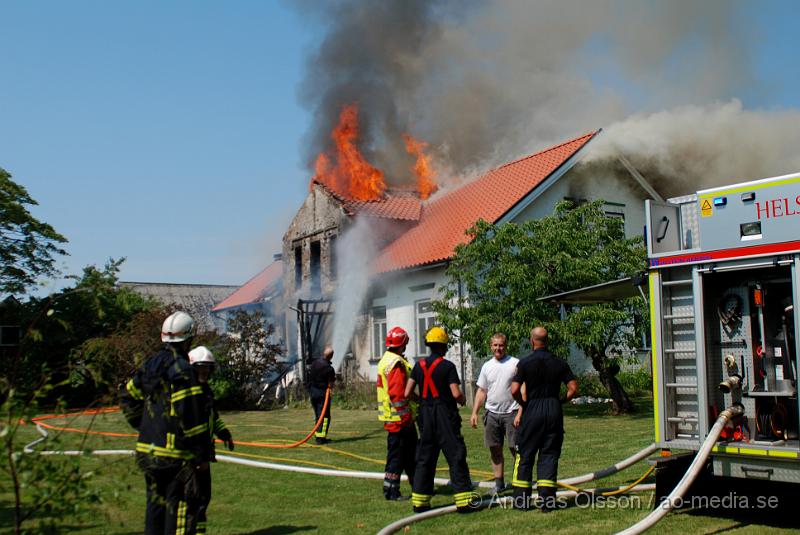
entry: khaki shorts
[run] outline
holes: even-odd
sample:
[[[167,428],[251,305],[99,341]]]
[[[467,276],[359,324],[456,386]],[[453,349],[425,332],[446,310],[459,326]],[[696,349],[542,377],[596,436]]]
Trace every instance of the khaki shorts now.
[[[510,449],[514,449],[516,445],[516,435],[517,429],[512,425],[517,411],[506,414],[494,413],[490,411],[486,411],[484,415],[484,443],[486,447],[502,446],[505,442]]]

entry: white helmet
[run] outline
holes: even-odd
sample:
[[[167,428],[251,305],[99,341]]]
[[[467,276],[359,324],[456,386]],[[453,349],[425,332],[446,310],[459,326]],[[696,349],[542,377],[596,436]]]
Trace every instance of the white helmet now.
[[[179,311],[172,314],[166,318],[162,325],[161,338],[162,342],[179,342],[184,341],[194,336],[194,328],[195,324],[193,319],[185,312]]]
[[[189,351],[188,355],[190,364],[195,365],[215,365],[216,361],[211,351],[204,346],[199,346]]]

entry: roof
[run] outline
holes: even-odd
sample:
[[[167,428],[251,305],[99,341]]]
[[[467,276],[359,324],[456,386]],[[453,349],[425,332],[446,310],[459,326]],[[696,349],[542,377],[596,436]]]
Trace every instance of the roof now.
[[[422,207],[420,200],[416,196],[410,195],[395,195],[379,201],[353,201],[346,203],[346,209],[351,213],[373,217],[401,220],[407,220],[418,221],[421,215]]]
[[[421,214],[422,204],[416,192],[406,189],[390,189],[385,192],[385,196],[379,200],[363,201],[347,198],[327,184],[315,178],[311,182],[320,186],[345,207],[349,215],[357,214],[380,218],[417,221]]]
[[[256,302],[265,296],[269,291],[273,287],[280,282],[282,275],[283,264],[281,260],[277,260],[268,266],[218,304],[212,308],[212,312],[217,312],[226,309],[245,305]]]
[[[229,295],[236,290],[237,286],[222,285],[183,284],[167,283],[135,282],[125,282],[121,281],[118,286],[128,288],[141,295],[151,296],[165,304],[173,304],[190,314],[195,321],[199,332],[206,332],[215,330],[214,322],[210,313],[215,304]]]
[[[385,247],[374,261],[373,268],[375,272],[380,273],[436,263],[452,258],[458,245],[469,241],[466,231],[480,219],[493,223],[500,219],[550,176],[561,167],[600,131],[596,131],[504,165],[463,186],[424,205],[418,224]]]

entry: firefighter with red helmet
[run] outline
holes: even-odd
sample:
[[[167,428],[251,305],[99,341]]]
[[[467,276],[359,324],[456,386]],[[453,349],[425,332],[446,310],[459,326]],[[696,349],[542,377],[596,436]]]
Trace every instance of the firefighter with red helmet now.
[[[417,460],[412,488],[412,505],[415,513],[429,510],[433,493],[435,471],[440,451],[444,453],[449,466],[450,479],[458,512],[469,512],[473,488],[466,458],[466,448],[461,431],[461,418],[458,411],[458,405],[465,405],[465,397],[460,388],[460,381],[454,364],[444,359],[450,338],[444,329],[438,326],[430,329],[425,336],[425,343],[430,349],[431,355],[417,362],[412,370],[405,392],[407,397],[420,385],[420,410],[418,418],[420,429],[420,438],[417,449]]]
[[[386,350],[378,364],[377,391],[379,418],[387,432],[387,454],[383,490],[386,500],[401,500],[400,483],[402,472],[406,473],[409,483],[413,485],[416,449],[418,439],[416,427],[414,422],[416,403],[405,395],[407,381],[412,369],[404,354],[410,338],[406,331],[398,326],[388,331],[386,338]]]

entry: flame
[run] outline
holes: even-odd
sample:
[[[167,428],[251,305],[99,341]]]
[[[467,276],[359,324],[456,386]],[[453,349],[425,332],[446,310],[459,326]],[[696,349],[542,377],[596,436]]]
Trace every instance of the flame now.
[[[324,184],[340,194],[352,199],[365,201],[381,199],[386,188],[383,172],[371,165],[364,157],[359,150],[357,144],[359,132],[358,113],[358,106],[354,104],[344,105],[340,113],[339,121],[331,134],[335,147],[335,152],[331,155],[320,153],[317,158],[315,165],[315,180]]]
[[[431,194],[437,191],[438,187],[433,180],[435,173],[430,163],[429,157],[423,153],[428,144],[425,142],[414,139],[410,134],[403,134],[403,139],[405,143],[407,152],[417,158],[413,168],[414,173],[417,179],[417,190],[422,201],[429,198]]]

